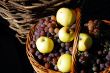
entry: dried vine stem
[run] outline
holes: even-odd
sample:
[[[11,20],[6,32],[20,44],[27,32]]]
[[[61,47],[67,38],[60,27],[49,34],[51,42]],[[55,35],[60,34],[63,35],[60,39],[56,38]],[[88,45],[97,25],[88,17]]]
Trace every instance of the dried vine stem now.
[[[77,73],[76,68],[77,68],[76,65],[76,61],[78,60],[76,60],[78,49],[77,50],[78,46],[79,35],[80,29],[80,21],[81,17],[80,10],[78,7],[76,10],[76,24],[74,38],[75,36],[73,45],[72,58],[72,63],[71,72],[73,73]]]

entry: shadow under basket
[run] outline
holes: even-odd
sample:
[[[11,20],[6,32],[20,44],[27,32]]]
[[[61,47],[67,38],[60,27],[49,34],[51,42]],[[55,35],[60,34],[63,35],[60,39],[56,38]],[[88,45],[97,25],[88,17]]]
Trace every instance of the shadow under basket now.
[[[33,39],[33,36],[36,29],[37,25],[34,25],[31,29],[27,35],[26,48],[26,53],[31,64],[34,69],[37,73],[60,73],[62,72],[51,70],[52,69],[48,69],[41,65],[39,63],[35,58],[33,54],[32,55],[33,52],[30,44],[32,39]],[[81,28],[80,23],[81,16],[80,13],[80,9],[78,8],[75,9],[76,13],[76,24],[75,31],[74,35],[75,33],[74,37],[75,36],[73,44],[73,48],[72,52],[73,50],[72,55],[72,61],[71,72],[69,73],[76,73],[78,72],[74,69],[76,69],[76,65],[75,65],[77,60],[76,59],[76,55],[78,51],[78,49],[77,51],[79,36],[78,38],[80,31],[80,26]],[[110,66],[109,68],[107,68],[103,71],[99,73],[110,73]]]

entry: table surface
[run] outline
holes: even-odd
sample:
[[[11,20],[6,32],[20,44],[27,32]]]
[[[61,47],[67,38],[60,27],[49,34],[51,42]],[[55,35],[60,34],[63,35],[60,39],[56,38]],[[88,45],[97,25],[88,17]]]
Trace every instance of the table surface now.
[[[0,71],[3,73],[7,73],[8,70],[8,73],[33,73],[33,70],[27,58],[25,51],[25,45],[21,45],[17,39],[14,35],[15,35],[15,31],[14,31],[7,26],[9,25],[7,21],[0,17],[0,50],[1,48],[0,55],[1,53],[0,58],[1,63],[0,66],[1,66],[0,69],[1,67]],[[84,19],[88,19],[88,20],[92,18],[97,19],[110,19],[110,5],[108,1],[110,0],[102,0],[104,1],[98,0],[88,0],[85,4],[84,6],[82,18]]]

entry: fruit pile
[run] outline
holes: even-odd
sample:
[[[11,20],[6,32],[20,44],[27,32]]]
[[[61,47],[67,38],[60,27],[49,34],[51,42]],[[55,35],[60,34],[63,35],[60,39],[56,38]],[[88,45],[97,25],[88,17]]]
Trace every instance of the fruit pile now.
[[[74,10],[73,10],[66,8],[61,8],[57,11],[56,18],[55,16],[51,16],[44,18],[40,19],[36,26],[33,36],[33,38],[30,43],[31,45],[31,52],[34,56],[37,61],[43,66],[44,66],[48,69],[51,69],[57,71],[66,72],[70,72],[72,61],[72,57],[73,43],[74,39],[75,19],[75,14]],[[94,37],[94,35],[92,35],[88,32],[84,30],[86,29],[87,31],[88,29],[86,25],[83,30],[82,28],[80,35],[79,36],[78,48],[77,63],[78,73],[98,73],[106,68],[110,66],[110,46],[108,45],[105,50],[104,46],[100,45],[100,37]],[[97,28],[98,30],[100,29],[98,28]],[[101,35],[96,35],[99,36]],[[105,44],[107,45],[106,42]],[[97,27],[99,27],[98,25]]]

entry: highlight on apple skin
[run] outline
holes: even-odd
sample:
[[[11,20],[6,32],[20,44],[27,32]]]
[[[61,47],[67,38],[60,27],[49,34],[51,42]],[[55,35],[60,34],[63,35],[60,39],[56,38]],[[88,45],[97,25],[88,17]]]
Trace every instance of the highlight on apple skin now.
[[[42,53],[49,53],[53,50],[54,46],[54,44],[53,40],[47,37],[41,36],[41,37],[37,39],[36,44],[38,51]]]
[[[72,56],[69,54],[64,54],[62,55],[61,55],[57,62],[57,66],[59,70],[59,71],[64,72],[70,72],[72,63]]]
[[[87,51],[92,45],[93,40],[92,39],[88,34],[84,33],[80,33],[79,37],[78,48],[79,51]]]
[[[68,8],[61,8],[57,11],[56,16],[56,18],[57,22],[63,26],[70,26],[74,23],[76,18],[75,15],[75,11]]]
[[[73,40],[74,38],[74,31],[70,29],[68,28],[70,27],[63,27],[59,30],[58,34],[59,38],[62,42],[69,42]]]

